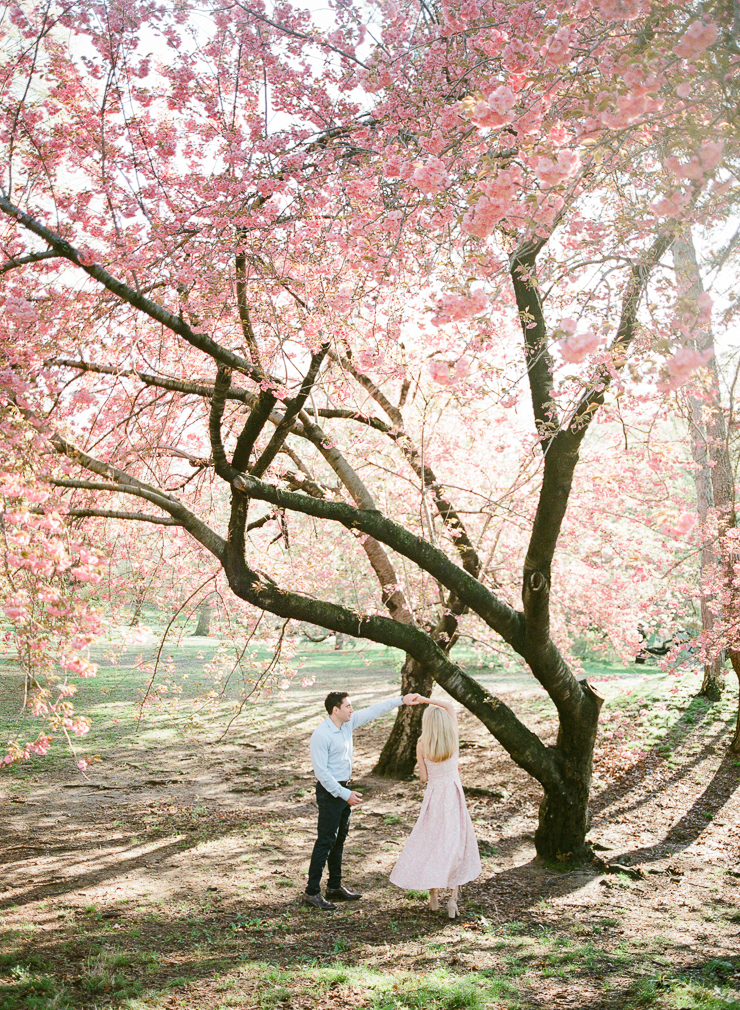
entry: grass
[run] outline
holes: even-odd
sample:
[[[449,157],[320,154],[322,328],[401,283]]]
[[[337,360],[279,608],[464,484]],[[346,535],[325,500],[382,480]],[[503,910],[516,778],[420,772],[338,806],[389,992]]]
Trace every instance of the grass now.
[[[485,1010],[492,1007],[520,1010],[539,1005],[531,999],[549,981],[577,990],[594,984],[614,998],[613,1005],[654,1010],[739,1010],[738,989],[731,986],[740,969],[740,957],[713,959],[680,968],[668,964],[660,941],[645,939],[637,943],[626,941],[610,952],[591,941],[581,942],[567,930],[538,932],[510,922],[490,932],[488,948],[480,942],[480,933],[465,931],[457,938],[457,966],[381,968],[341,961],[354,944],[340,937],[334,942],[329,961],[305,958],[286,963],[239,956],[240,941],[230,930],[214,928],[206,947],[194,951],[187,939],[188,915],[180,918],[181,932],[165,936],[161,929],[168,924],[164,916],[148,930],[147,951],[133,943],[130,930],[116,935],[116,946],[101,948],[96,934],[75,933],[62,952],[52,946],[33,953],[4,953],[0,958],[0,1010],[88,1010],[105,1007],[121,1010],[156,1010],[173,1005],[172,992],[198,992],[198,1005],[208,1009],[232,1007],[270,1010],[332,991],[340,1003],[363,1004],[377,1010]],[[424,946],[425,960],[433,961],[452,948],[429,941]],[[467,949],[480,959],[488,949],[488,967],[471,968],[462,956]],[[256,919],[242,923],[247,928],[271,934],[275,923]],[[190,970],[172,972],[172,962]]]

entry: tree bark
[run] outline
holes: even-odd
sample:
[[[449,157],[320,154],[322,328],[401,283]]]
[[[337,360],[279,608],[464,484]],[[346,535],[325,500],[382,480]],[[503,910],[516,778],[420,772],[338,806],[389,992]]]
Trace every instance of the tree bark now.
[[[372,773],[388,778],[407,779],[412,777],[416,764],[416,744],[420,735],[424,706],[400,706],[392,729]],[[432,675],[408,653],[401,671],[401,694],[418,693],[428,697],[431,693],[434,681]]]
[[[589,798],[592,775],[592,758],[598,726],[599,714],[604,699],[584,679],[580,682],[585,702],[583,714],[577,722],[561,721],[557,742],[557,746],[564,756],[561,769],[561,781],[556,787],[544,784],[544,795],[539,807],[539,823],[535,835],[535,844],[538,855],[547,861],[568,858],[579,859],[587,850],[586,837],[591,821]]]

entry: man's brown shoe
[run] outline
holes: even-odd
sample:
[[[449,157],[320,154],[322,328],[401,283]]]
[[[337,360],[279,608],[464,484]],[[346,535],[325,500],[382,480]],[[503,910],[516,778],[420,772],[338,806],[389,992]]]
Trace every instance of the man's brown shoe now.
[[[363,896],[359,893],[353,892],[342,886],[338,887],[340,888],[332,889],[327,888],[326,893],[326,897],[334,901],[351,901],[358,900]]]
[[[321,894],[309,895],[308,893],[304,893],[303,898],[304,903],[321,909],[326,911],[335,910],[337,906],[329,901],[325,900]]]

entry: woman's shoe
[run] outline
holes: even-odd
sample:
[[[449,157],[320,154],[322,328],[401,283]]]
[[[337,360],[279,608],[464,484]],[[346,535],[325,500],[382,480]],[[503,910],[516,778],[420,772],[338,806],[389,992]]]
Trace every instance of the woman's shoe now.
[[[457,903],[458,891],[457,885],[453,890],[447,906],[449,917],[453,919],[459,914]]]
[[[435,888],[429,890],[429,906],[432,911],[438,911],[439,907],[438,900],[438,896],[437,889]]]

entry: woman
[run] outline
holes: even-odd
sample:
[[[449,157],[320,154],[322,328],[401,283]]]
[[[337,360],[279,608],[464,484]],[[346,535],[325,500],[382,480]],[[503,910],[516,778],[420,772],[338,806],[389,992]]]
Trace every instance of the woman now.
[[[459,886],[478,877],[481,871],[480,859],[472,822],[468,813],[458,770],[458,737],[456,712],[452,704],[446,701],[419,697],[419,703],[430,705],[423,714],[421,736],[417,745],[417,757],[421,781],[428,783],[417,822],[390,876],[390,881],[401,888],[428,890],[430,907],[438,910],[438,889],[453,888],[447,908],[451,919],[458,914],[457,902]]]

